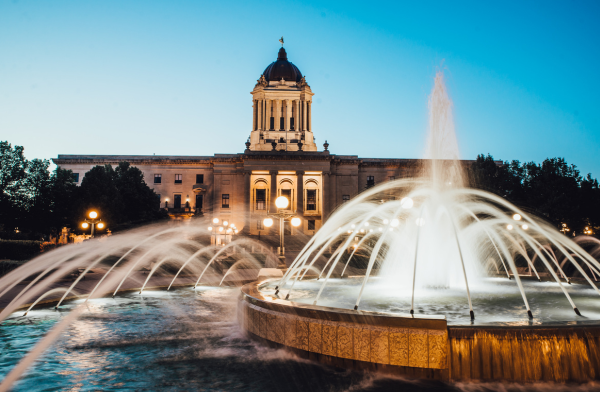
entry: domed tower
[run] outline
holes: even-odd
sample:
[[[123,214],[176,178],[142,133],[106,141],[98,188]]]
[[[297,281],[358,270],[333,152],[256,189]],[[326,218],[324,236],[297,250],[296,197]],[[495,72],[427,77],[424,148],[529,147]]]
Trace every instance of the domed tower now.
[[[253,151],[270,151],[274,150],[283,151],[317,151],[317,147],[314,141],[311,122],[312,112],[311,108],[313,92],[298,68],[288,60],[286,51],[282,46],[278,54],[277,60],[269,65],[264,71],[251,93],[253,97],[253,123],[249,149]]]

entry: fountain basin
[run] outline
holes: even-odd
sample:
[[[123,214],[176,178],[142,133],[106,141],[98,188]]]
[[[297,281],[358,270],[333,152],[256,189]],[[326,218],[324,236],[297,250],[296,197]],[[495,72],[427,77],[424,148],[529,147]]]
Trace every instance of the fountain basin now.
[[[592,321],[568,325],[478,325],[470,326],[448,325],[445,316],[397,314],[350,310],[331,307],[316,306],[284,300],[260,290],[267,282],[252,282],[242,287],[238,308],[238,320],[241,326],[250,336],[277,346],[284,346],[298,355],[337,367],[374,370],[413,377],[443,380],[498,380],[520,382],[545,381],[570,381],[583,382],[600,379],[600,321]]]

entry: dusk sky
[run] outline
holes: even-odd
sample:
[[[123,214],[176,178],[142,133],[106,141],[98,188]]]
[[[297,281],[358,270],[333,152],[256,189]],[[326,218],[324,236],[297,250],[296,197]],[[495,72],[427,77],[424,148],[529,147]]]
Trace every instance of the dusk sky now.
[[[492,154],[496,159],[540,162],[547,157],[563,157],[582,171],[600,179],[600,82],[597,71],[600,61],[600,1],[483,2],[270,1],[46,1],[0,0],[0,140],[24,146],[27,158],[51,158],[61,154],[206,155],[243,152],[252,124],[251,91],[266,66],[275,60],[283,35],[289,59],[300,69],[315,94],[313,109],[313,129],[319,149],[327,138],[331,153],[384,158],[422,158],[427,130],[427,101],[437,69],[443,68],[454,105],[454,116],[462,159],[474,159],[479,153]]]

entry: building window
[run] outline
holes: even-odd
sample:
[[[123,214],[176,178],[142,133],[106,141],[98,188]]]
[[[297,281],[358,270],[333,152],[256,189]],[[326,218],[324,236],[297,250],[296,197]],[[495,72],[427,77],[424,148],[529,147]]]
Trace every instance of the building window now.
[[[290,131],[295,131],[295,122],[294,117],[291,117],[290,120]],[[292,110],[292,116],[293,114],[293,108]]]
[[[282,189],[281,192],[281,196],[286,197],[288,200],[288,205],[285,209],[290,211],[292,203],[291,189]]]
[[[79,173],[73,173],[73,178],[75,183],[79,183]]]
[[[274,130],[274,117],[270,117],[270,130]]]
[[[310,230],[314,231],[315,229],[315,220],[309,220],[307,221],[308,225],[308,229],[310,232]]]
[[[261,219],[260,218],[257,222],[257,230],[264,230],[263,220]]]
[[[196,195],[196,208],[197,210],[201,210],[203,207],[203,195]]]
[[[389,180],[391,181],[395,180],[396,177],[394,176],[389,176]]]
[[[316,206],[316,193],[317,191],[313,189],[314,190],[307,190],[307,201],[306,210],[309,211],[314,211],[317,209]]]
[[[174,197],[174,208],[177,209],[181,208],[181,194],[175,194]]]
[[[182,182],[182,174],[175,174],[175,184],[181,184]]]
[[[350,200],[350,195],[346,195],[348,194],[342,196],[342,202],[344,202],[344,203]]]
[[[376,184],[375,183],[374,176],[368,176],[367,179],[367,188],[372,187]]]
[[[204,175],[202,174],[196,174],[196,184],[203,184],[204,182]]]
[[[266,189],[256,189],[256,210],[265,210],[266,208]]]
[[[154,177],[154,184],[161,184],[162,176],[161,174],[155,174]]]
[[[229,194],[222,194],[222,208],[229,208]]]

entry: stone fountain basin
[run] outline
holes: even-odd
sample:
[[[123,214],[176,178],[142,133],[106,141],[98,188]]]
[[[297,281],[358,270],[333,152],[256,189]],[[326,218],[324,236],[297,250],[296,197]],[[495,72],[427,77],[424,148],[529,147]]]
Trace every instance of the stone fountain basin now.
[[[394,314],[319,306],[285,300],[260,290],[268,285],[269,281],[250,283],[242,287],[238,310],[239,325],[251,336],[275,346],[282,346],[301,356],[337,367],[374,370],[413,377],[444,380],[499,380],[523,382],[536,381],[575,381],[582,382],[600,379],[600,323],[593,321],[577,325],[559,325],[545,324],[449,326],[444,315],[426,315]]]

